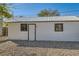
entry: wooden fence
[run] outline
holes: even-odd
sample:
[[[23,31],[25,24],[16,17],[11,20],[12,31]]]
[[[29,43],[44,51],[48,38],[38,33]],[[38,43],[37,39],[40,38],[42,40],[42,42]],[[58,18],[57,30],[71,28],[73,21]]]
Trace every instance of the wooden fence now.
[[[8,28],[7,27],[3,27],[2,30],[2,36],[8,36]]]

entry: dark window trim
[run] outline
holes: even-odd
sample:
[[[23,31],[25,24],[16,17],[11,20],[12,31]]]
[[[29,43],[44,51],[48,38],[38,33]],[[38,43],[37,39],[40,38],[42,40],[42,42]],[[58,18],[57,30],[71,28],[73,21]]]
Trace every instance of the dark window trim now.
[[[25,32],[23,31],[28,31],[28,24],[20,24],[20,31]],[[21,27],[24,26],[26,27]]]
[[[63,23],[55,23],[54,27],[55,25],[54,29],[55,27],[55,32],[63,32]],[[57,25],[61,25],[61,27],[62,25],[61,30],[57,30],[56,27]]]

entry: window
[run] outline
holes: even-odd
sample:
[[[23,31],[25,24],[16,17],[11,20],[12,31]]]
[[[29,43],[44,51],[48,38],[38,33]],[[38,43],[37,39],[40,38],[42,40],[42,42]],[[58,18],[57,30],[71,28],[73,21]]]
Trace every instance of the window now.
[[[55,25],[55,32],[62,32],[63,30],[63,24],[62,23],[58,23],[56,24]]]
[[[21,24],[21,31],[27,31],[27,24]]]

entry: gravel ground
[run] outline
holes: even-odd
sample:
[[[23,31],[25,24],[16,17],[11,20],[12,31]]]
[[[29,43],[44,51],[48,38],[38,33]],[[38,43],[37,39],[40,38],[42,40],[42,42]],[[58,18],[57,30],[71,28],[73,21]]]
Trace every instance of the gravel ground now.
[[[4,52],[1,52],[0,55],[5,56],[79,56],[79,50],[75,50],[63,49],[59,49],[55,48],[57,49],[53,48],[45,48],[33,47],[35,48],[31,47],[16,47],[15,49],[11,49]]]
[[[12,42],[9,41],[8,43],[4,42],[3,44],[0,44],[0,49],[1,47],[0,54],[2,56],[79,56],[79,42],[42,42],[44,41],[40,42],[36,41],[37,42],[33,41],[30,42],[26,41],[10,41]],[[18,46],[16,46],[14,45],[18,44]],[[10,47],[6,48],[5,47],[9,46]],[[4,47],[4,48],[2,47],[3,45]],[[14,44],[15,42],[16,44]],[[1,49],[3,48],[3,50]]]

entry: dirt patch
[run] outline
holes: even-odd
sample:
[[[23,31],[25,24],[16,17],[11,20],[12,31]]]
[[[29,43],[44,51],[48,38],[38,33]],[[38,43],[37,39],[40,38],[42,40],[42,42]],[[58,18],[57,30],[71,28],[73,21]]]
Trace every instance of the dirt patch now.
[[[12,52],[16,47],[18,45],[10,41],[8,41],[0,43],[0,55],[10,55],[11,52],[12,54]]]
[[[5,56],[79,56],[79,50],[75,50],[65,49],[59,49],[55,48],[57,49],[51,48],[44,48],[34,47],[36,48],[30,47],[16,47],[16,48],[5,51],[3,54],[3,51],[0,55]]]

